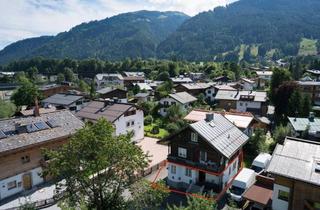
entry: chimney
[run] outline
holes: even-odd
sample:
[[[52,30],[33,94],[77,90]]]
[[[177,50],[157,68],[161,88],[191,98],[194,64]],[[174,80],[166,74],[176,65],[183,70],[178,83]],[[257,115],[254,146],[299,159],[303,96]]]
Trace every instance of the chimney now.
[[[35,99],[35,103],[34,101],[35,105],[33,113],[35,117],[36,117],[40,116],[40,112],[38,103],[38,99],[36,97]]]
[[[315,116],[313,112],[310,112],[309,115],[309,120],[310,122],[314,122],[314,120]]]
[[[207,113],[206,116],[206,120],[205,118],[206,122],[211,122],[214,118],[214,114],[212,113]]]

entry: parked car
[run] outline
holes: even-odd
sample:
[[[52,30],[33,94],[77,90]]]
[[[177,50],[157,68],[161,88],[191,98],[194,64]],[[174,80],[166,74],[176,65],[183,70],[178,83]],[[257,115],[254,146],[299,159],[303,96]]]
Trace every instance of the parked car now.
[[[251,169],[255,171],[258,174],[260,174],[266,169],[270,162],[272,156],[270,154],[266,153],[262,153],[258,155],[254,160],[252,164]]]
[[[243,168],[240,172],[235,178],[229,190],[229,194],[231,198],[232,199],[237,202],[241,202],[243,200],[242,196],[247,189],[252,186],[255,182],[256,174],[254,170],[246,168]]]

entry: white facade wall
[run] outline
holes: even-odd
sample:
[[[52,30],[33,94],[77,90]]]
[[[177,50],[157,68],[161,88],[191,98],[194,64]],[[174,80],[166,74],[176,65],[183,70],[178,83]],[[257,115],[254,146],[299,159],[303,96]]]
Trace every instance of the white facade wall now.
[[[290,192],[290,188],[281,185],[275,184],[274,185],[274,186],[272,198],[272,209],[275,210],[288,210],[289,203],[285,201],[278,198],[279,190],[287,192],[291,193]]]
[[[134,132],[134,136],[133,136],[132,140],[136,142],[142,140],[144,137],[144,115],[142,110],[136,110],[136,114],[134,115],[126,116],[122,115],[119,119],[114,122],[114,123],[116,130],[116,135],[125,134],[132,131]],[[130,122],[130,126],[127,126],[127,122]],[[132,126],[131,122],[135,122],[134,123]]]
[[[169,163],[168,166],[168,178],[170,181],[177,182],[182,182],[186,184],[196,183],[198,178],[198,171],[192,170],[191,171],[191,177],[186,176],[186,167],[180,166],[173,163]],[[176,166],[176,172],[174,175],[171,171],[171,167],[172,165]]]
[[[31,175],[31,180],[32,186],[35,186],[40,184],[44,182],[43,178],[39,175],[42,173],[42,168],[40,167],[37,168],[33,169],[17,175],[1,180],[0,181],[0,200],[8,197],[18,193],[24,191],[23,184],[23,175],[26,174],[30,173]],[[7,186],[8,183],[14,181],[16,181],[16,187],[12,189],[9,190]]]
[[[223,186],[224,187],[230,182],[233,177],[237,174],[238,170],[239,157],[237,157],[235,161],[227,167],[225,171],[224,171],[222,180]],[[226,163],[226,167],[227,165],[229,163]]]
[[[237,111],[242,112],[246,112],[248,108],[259,109],[261,109],[261,102],[249,101],[237,101],[236,105],[237,109]]]
[[[249,91],[253,90],[254,86],[253,84],[246,82],[244,82],[243,86],[243,90]]]
[[[218,176],[213,175],[209,174],[206,174],[206,182],[213,183],[217,185],[219,185],[221,182],[221,178]]]
[[[159,111],[159,114],[164,117],[167,115],[167,110],[171,105],[175,104],[180,105],[183,110],[183,111],[187,111],[187,107],[188,108],[190,104],[189,103],[183,104],[182,104],[174,99],[170,97],[164,97],[166,98],[162,98],[159,102],[162,106],[163,104],[164,106],[165,102],[168,102],[168,107],[161,107]]]
[[[124,86],[124,81],[119,79],[111,78],[113,79],[107,79],[97,80],[96,78],[97,90],[99,90],[103,88],[103,87],[112,86]]]

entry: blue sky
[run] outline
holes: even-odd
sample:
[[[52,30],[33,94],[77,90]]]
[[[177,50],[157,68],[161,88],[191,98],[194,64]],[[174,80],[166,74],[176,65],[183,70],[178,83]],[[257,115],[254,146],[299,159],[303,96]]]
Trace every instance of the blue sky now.
[[[191,16],[195,15],[200,12],[210,10],[217,6],[223,6],[236,0],[0,0],[0,49],[13,42],[26,38],[44,35],[54,35],[60,32],[69,30],[70,28],[83,22],[102,19],[121,13],[140,10],[178,11],[183,12]]]

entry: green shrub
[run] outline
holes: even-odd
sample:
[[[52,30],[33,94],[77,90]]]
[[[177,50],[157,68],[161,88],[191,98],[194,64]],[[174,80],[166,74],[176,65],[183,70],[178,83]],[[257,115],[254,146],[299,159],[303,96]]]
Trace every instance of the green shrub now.
[[[168,125],[167,123],[166,130],[170,133],[174,133],[178,131],[179,130],[179,126],[177,124],[173,123],[169,123]]]
[[[149,125],[152,124],[153,120],[153,117],[151,115],[147,115],[144,119],[144,123],[145,125]]]
[[[159,126],[156,125],[152,127],[154,128],[151,129],[151,134],[159,134],[159,129],[160,131]]]

